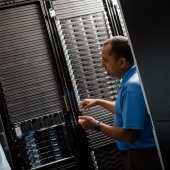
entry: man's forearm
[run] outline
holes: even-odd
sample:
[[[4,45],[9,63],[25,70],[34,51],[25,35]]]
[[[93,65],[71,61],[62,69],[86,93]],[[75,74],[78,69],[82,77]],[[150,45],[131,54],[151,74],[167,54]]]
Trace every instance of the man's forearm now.
[[[124,129],[117,127],[110,126],[101,122],[100,124],[101,132],[102,132],[107,135],[117,140],[118,140],[130,143],[134,141],[137,137],[140,132],[139,130],[130,130]]]
[[[97,105],[99,105],[111,112],[114,113],[115,102],[101,99],[97,99]]]

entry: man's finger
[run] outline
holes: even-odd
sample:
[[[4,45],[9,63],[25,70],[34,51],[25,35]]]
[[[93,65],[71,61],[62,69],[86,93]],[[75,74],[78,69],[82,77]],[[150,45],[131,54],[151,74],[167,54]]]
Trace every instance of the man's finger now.
[[[87,116],[78,116],[79,119],[87,119]]]

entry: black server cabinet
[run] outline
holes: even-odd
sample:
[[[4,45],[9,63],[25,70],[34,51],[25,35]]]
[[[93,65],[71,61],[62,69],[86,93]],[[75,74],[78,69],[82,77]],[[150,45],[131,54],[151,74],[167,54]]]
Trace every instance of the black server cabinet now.
[[[143,86],[144,93],[146,98],[146,102],[153,121],[154,129],[156,136],[156,140],[158,143],[158,149],[162,165],[162,169],[170,170],[170,157],[169,159],[170,149],[169,145],[170,139],[169,135],[170,125],[170,104],[169,100],[170,92],[170,76],[169,74],[170,70],[169,63],[170,65],[169,51],[170,27],[169,20],[170,18],[168,1],[145,1],[119,0],[124,17],[131,42],[132,48],[134,53],[134,57],[136,61],[140,75]]]
[[[4,129],[6,133],[9,148],[12,159],[11,166],[15,169],[45,169],[48,167],[52,169],[92,169],[92,161],[89,161],[90,155],[84,141],[85,152],[81,149],[82,154],[85,159],[81,158],[80,152],[78,148],[82,141],[77,141],[78,136],[75,137],[75,123],[73,110],[68,98],[67,87],[63,79],[64,75],[61,68],[60,62],[57,58],[59,53],[54,42],[50,24],[48,20],[48,14],[45,7],[44,1],[26,1],[2,6],[0,11],[1,29],[0,54],[1,104],[1,113]]]
[[[115,146],[114,140],[102,134],[92,131],[84,132],[77,124],[78,115],[83,114],[91,115],[100,120],[112,125],[113,115],[105,110],[97,107],[84,113],[80,113],[78,107],[78,102],[85,98],[102,98],[111,100],[115,100],[119,89],[119,80],[109,78],[106,74],[100,67],[100,49],[103,42],[112,35],[123,34],[119,19],[116,6],[109,8],[108,4],[112,4],[112,2],[99,0],[91,1],[87,0],[83,1],[54,1],[42,0],[38,1],[34,0],[19,0],[15,1],[2,1],[0,4],[0,88],[0,110],[2,121],[3,137],[7,143],[5,147],[7,151],[7,155],[12,169],[17,170],[21,169],[25,170],[30,169],[73,170],[113,169],[122,170],[121,157]]]

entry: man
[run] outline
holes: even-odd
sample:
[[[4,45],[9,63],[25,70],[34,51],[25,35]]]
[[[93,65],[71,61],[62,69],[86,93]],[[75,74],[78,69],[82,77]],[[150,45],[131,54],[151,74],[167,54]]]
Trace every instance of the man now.
[[[107,71],[110,76],[115,77],[121,79],[120,88],[119,94],[115,103],[108,101],[100,99],[86,99],[80,102],[80,109],[85,110],[95,106],[99,105],[112,112],[116,114],[115,115],[114,126],[110,126],[93,118],[89,116],[79,116],[79,124],[86,130],[92,129],[96,129],[113,138],[116,139],[116,143],[123,156],[123,162],[125,170],[161,170],[160,162],[159,159],[152,131],[152,126],[149,114],[147,112],[146,106],[144,100],[140,84],[139,78],[134,65],[133,57],[130,48],[127,38],[122,36],[116,36],[109,39],[103,44],[102,53],[102,67]]]

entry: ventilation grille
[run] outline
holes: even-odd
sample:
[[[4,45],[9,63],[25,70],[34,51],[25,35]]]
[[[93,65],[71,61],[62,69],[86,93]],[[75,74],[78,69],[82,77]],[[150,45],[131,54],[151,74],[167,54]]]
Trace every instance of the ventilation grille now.
[[[82,15],[86,15],[86,14],[99,12],[104,11],[104,9],[103,5],[102,0],[69,0],[65,1],[61,0],[55,0],[57,1],[52,1],[52,3],[57,15],[57,17],[60,21],[60,19],[65,19],[75,17]]]
[[[40,8],[37,3],[16,7],[0,10],[0,35],[1,39],[0,44],[0,82],[1,82],[7,106],[8,111],[10,118],[14,123],[19,122],[38,117],[45,115],[57,113],[62,110],[60,98],[61,96],[56,79],[58,78],[54,70],[54,67],[52,63],[52,53],[50,49],[48,40],[45,34],[47,34],[45,30],[46,30],[40,10]]]

